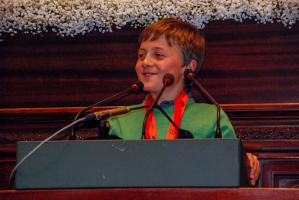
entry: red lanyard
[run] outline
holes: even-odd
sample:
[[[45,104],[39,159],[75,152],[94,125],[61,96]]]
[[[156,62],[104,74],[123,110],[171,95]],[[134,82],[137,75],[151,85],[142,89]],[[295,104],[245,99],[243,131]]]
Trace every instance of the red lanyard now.
[[[181,120],[189,98],[185,90],[183,90],[181,94],[175,99],[174,104],[174,113],[172,117],[172,119],[178,128],[180,128]],[[157,129],[154,115],[153,111],[151,111],[148,116],[148,118],[145,129],[145,138],[148,139],[156,139],[157,137]],[[171,123],[170,124],[167,132],[166,139],[174,139],[178,137],[178,131],[175,126]],[[154,100],[152,98],[150,94],[147,99],[146,97],[145,104],[145,106],[150,105],[152,104]],[[145,113],[147,113],[148,107],[145,108]]]

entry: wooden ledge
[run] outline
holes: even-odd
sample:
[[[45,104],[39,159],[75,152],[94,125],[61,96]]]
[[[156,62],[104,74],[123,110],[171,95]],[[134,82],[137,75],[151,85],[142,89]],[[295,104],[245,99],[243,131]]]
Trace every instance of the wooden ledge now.
[[[152,199],[173,199],[171,200],[180,199],[222,199],[241,200],[261,199],[268,200],[266,199],[277,200],[282,198],[284,199],[293,200],[298,199],[299,193],[299,189],[275,188],[127,188],[121,189],[73,189],[39,190],[23,190],[19,191],[13,190],[4,190],[0,191],[0,196],[4,199],[9,199],[13,200],[22,199],[41,199],[45,198],[49,199],[70,199],[74,200],[83,199],[119,199],[123,200],[130,199],[130,200],[139,199],[147,200]]]
[[[263,103],[261,104],[220,104],[220,105],[224,111],[228,112],[239,111],[299,111],[299,103]],[[2,115],[13,114],[30,114],[51,113],[77,113],[86,107],[43,107],[39,108],[1,108],[0,111],[1,116]],[[111,109],[116,108],[121,106],[99,106],[91,109],[88,111],[92,112],[96,110]]]

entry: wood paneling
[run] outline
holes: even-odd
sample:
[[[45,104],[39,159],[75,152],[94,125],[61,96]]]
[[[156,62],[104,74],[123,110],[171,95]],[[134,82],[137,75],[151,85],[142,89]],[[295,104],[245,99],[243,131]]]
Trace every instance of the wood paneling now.
[[[221,104],[222,108],[226,111],[234,126],[238,138],[242,139],[246,151],[257,155],[260,160],[261,166],[261,176],[257,186],[262,187],[296,187],[298,186],[299,146],[299,103],[283,104]],[[0,145],[0,168],[3,173],[3,182],[0,183],[0,189],[7,189],[8,176],[15,164],[15,145],[17,141],[29,141],[33,140],[38,141],[44,140],[63,127],[72,122],[76,113],[80,111],[82,107],[54,107],[52,108],[12,108],[0,109]],[[77,139],[96,137],[98,133],[98,122],[93,123],[82,123],[77,131]],[[58,140],[65,140],[69,138],[70,130],[66,130],[53,139]],[[113,107],[95,107],[90,111],[97,111],[101,109],[107,109]]]
[[[1,77],[1,94],[6,98],[1,98],[0,103],[1,107],[35,107],[86,106],[97,101],[101,100],[130,87],[135,80],[134,64],[137,56],[138,41],[137,39],[140,31],[137,29],[126,29],[110,33],[102,34],[96,32],[83,36],[63,38],[51,33],[42,36],[22,35],[16,35],[16,37],[7,37],[0,45],[1,65],[0,69]]]
[[[257,156],[260,162],[260,167],[261,171],[257,187],[277,188],[283,188],[281,187],[290,188],[298,188],[299,182],[299,140],[263,139],[265,140],[243,140],[243,144],[246,151],[251,153]]]
[[[290,103],[288,104],[220,104],[224,111],[226,112],[232,123],[238,138],[245,140],[276,139],[299,139],[299,103]],[[78,112],[84,108],[82,107],[54,107],[52,108],[8,108],[0,109],[0,144],[13,144],[18,141],[37,140],[43,140],[65,126],[71,123]],[[99,122],[89,122],[87,123],[81,123],[77,132],[78,139],[97,136],[99,129]],[[53,138],[57,140],[69,138],[70,130],[67,130]],[[104,109],[111,109],[115,107],[95,107],[88,112],[97,111]]]
[[[57,36],[53,33],[45,33],[38,35],[17,34],[14,36],[2,35],[4,41],[0,43],[0,108],[7,108],[87,106],[113,95],[130,87],[136,79],[134,68],[137,59],[138,37],[141,30],[127,26],[120,30],[105,34],[94,32],[82,36],[70,37],[63,37]],[[230,20],[210,22],[201,32],[205,35],[207,42],[206,55],[203,69],[198,79],[209,93],[220,103],[225,104],[256,103],[297,103],[299,98],[299,83],[298,79],[299,71],[299,23],[295,24],[291,29],[285,27],[280,23],[258,24],[251,19],[241,23]],[[133,95],[113,101],[108,105],[129,105],[143,101],[144,95]],[[194,88],[193,95],[197,101],[206,101]]]

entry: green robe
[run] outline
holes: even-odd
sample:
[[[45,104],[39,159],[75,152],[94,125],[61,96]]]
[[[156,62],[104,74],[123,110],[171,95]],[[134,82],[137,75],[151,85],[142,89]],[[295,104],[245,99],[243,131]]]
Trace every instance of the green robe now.
[[[191,98],[190,98],[185,109],[183,116],[181,120],[181,124],[180,128],[189,131],[193,134],[194,138],[214,138],[216,130],[217,124],[217,109],[215,105],[208,104],[202,103],[197,103]],[[112,117],[108,120],[110,124],[110,130],[109,134],[117,136],[123,139],[141,139],[143,123],[144,119],[145,113],[144,109],[139,109],[137,110],[133,110],[129,113]],[[154,109],[154,113],[157,129],[157,139],[165,139],[168,128],[170,123],[166,117],[158,109]],[[236,138],[235,132],[230,121],[225,113],[221,109],[220,124],[222,134],[222,138]],[[162,110],[164,110],[171,119],[174,111],[174,106],[170,106]],[[138,105],[130,106],[131,108],[144,105],[144,101],[142,104]]]

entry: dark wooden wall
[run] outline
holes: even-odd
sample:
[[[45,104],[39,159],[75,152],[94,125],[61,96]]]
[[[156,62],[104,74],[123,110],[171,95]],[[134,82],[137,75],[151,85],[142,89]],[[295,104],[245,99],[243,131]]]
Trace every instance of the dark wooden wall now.
[[[24,35],[20,33],[14,36],[4,35],[3,40],[0,44],[0,108],[52,107],[66,107],[87,106],[128,88],[136,79],[134,68],[137,59],[138,37],[141,30],[128,26],[120,30],[104,34],[96,32],[90,33],[83,36],[69,37],[63,37],[57,36],[53,33],[44,33],[40,35]],[[299,99],[299,23],[295,24],[291,29],[284,27],[282,23],[264,24],[258,24],[252,20],[241,23],[228,20],[211,22],[202,31],[207,41],[206,56],[203,69],[198,79],[210,94],[221,104],[262,103],[296,103]],[[142,102],[144,95],[130,96],[111,103],[110,105],[127,105]],[[199,101],[205,101],[196,90],[193,95]]]
[[[137,29],[127,26],[120,30],[105,34],[94,32],[83,36],[69,37],[60,37],[51,32],[40,35],[27,35],[19,34],[12,36],[4,34],[0,43],[0,172],[0,189],[7,189],[8,176],[15,164],[16,141],[43,140],[72,121],[77,112],[84,107],[111,96],[130,87],[136,79],[134,68],[137,59],[138,39],[141,29]],[[227,113],[236,131],[237,137],[241,139],[246,150],[258,156],[263,169],[258,183],[258,187],[299,187],[299,150],[298,146],[299,130],[299,23],[295,24],[291,29],[284,27],[282,23],[264,24],[258,24],[252,20],[247,20],[242,23],[228,20],[211,22],[201,31],[205,36],[207,43],[205,62],[198,80],[222,107]],[[139,103],[144,99],[145,94],[127,96],[114,101],[106,105],[127,105]],[[78,139],[94,136],[98,133],[97,124],[87,124],[78,131]],[[198,103],[207,101],[194,88],[193,95]],[[68,130],[54,139],[68,139]]]

